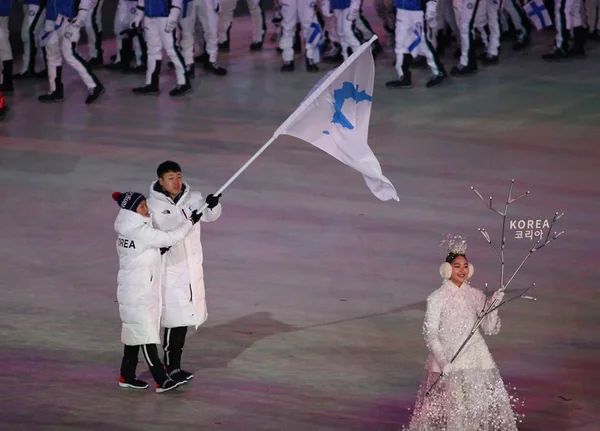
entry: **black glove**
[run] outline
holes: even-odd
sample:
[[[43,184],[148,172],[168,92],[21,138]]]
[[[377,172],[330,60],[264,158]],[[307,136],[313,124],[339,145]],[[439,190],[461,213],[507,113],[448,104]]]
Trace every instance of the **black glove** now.
[[[202,213],[198,213],[197,210],[194,210],[191,215],[189,219],[192,221],[192,225],[194,225],[199,222],[202,215]]]
[[[209,209],[212,209],[218,205],[220,197],[223,195],[221,194],[217,195],[219,196],[214,196],[213,194],[209,194],[206,198],[206,202],[208,206]]]
[[[163,255],[172,247],[162,247],[164,248],[160,248],[160,252],[162,256]]]

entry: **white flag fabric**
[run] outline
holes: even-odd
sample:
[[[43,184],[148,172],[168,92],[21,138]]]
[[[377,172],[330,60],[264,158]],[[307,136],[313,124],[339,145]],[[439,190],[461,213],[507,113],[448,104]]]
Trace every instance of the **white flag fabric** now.
[[[537,30],[541,30],[545,28],[553,26],[552,20],[543,0],[533,0],[523,6],[525,12],[534,26],[535,26]]]
[[[376,197],[384,201],[392,199],[399,200],[394,186],[383,174],[379,163],[368,144],[368,132],[371,110],[375,68],[370,44],[378,38],[374,36],[370,41],[362,45],[341,65],[322,78],[300,105],[276,131],[273,138],[285,134],[299,138],[321,149],[362,174],[369,188]]]

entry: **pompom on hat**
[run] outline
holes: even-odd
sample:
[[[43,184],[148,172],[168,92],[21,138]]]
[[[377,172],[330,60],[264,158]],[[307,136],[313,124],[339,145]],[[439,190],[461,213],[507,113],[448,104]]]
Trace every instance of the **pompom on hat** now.
[[[136,192],[128,192],[124,193],[118,192],[114,192],[112,195],[113,200],[115,200],[120,208],[130,210],[135,212],[140,204],[146,199],[144,195]]]

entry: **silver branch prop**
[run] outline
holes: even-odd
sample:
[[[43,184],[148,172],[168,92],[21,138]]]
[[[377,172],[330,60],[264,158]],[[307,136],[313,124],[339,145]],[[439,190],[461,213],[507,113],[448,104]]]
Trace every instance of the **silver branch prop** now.
[[[547,234],[544,238],[540,238],[528,252],[506,283],[505,282],[505,261],[504,256],[506,241],[505,232],[508,212],[510,205],[530,193],[529,191],[523,193],[516,197],[512,196],[515,179],[514,178],[511,182],[506,202],[504,207],[504,211],[500,211],[493,206],[493,200],[491,196],[487,202],[483,197],[480,192],[473,187],[471,189],[485,205],[489,209],[502,217],[502,229],[500,245],[500,251],[495,247],[487,231],[481,227],[478,230],[493,250],[500,263],[500,283],[499,292],[504,292],[531,255],[537,251],[553,242],[562,235],[564,231],[559,232],[553,231],[554,224],[565,214],[556,212],[553,217],[550,223]],[[492,297],[490,302],[486,301],[478,317],[469,334],[451,359],[450,363],[453,363],[483,322],[484,318],[501,307],[517,299],[531,300],[536,301],[536,298],[526,295],[526,293],[536,285],[533,283],[521,293],[498,304],[496,298]],[[426,394],[429,395],[431,391],[443,376],[440,374],[430,387]],[[486,284],[486,295],[487,293],[487,282]]]

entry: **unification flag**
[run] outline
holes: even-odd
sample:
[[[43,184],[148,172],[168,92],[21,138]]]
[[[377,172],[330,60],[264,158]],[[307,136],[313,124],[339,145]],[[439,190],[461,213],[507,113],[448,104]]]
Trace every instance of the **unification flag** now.
[[[374,36],[371,40],[363,44],[341,65],[322,78],[300,105],[276,131],[273,138],[283,135],[290,135],[303,140],[321,149],[362,174],[369,188],[376,197],[384,201],[392,199],[399,200],[394,186],[383,174],[379,163],[368,144],[368,132],[371,110],[375,71],[371,45],[378,37]]]
[[[533,0],[523,6],[523,8],[528,17],[537,30],[541,30],[545,28],[553,26],[552,20],[543,0]]]

